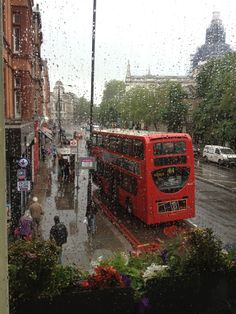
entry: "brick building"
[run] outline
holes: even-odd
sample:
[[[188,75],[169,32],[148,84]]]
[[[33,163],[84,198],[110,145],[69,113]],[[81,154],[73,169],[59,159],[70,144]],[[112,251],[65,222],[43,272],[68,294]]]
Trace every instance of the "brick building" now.
[[[43,62],[41,58],[42,31],[41,30],[41,18],[38,6],[33,8],[34,3],[33,0],[3,0],[3,11],[4,71],[5,118],[6,138],[7,190],[7,202],[11,207],[13,223],[16,223],[27,202],[30,192],[20,192],[17,188],[17,172],[20,168],[18,163],[21,158],[26,158],[28,162],[26,169],[26,176],[23,180],[31,182],[31,186],[34,183],[38,169],[39,160],[40,142],[41,136],[39,136],[40,124],[44,112],[43,87],[44,82],[42,75]]]

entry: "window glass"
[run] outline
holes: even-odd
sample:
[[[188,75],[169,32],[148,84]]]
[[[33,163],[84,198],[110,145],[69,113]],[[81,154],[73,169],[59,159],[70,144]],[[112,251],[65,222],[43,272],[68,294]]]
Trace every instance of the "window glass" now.
[[[154,171],[152,174],[154,183],[160,191],[167,193],[171,193],[176,192],[183,188],[187,182],[190,172],[190,168],[186,167],[169,167],[167,168],[163,168],[159,170]]]
[[[30,264],[38,265],[42,274],[46,274],[48,269],[41,269],[41,253],[28,254],[31,241],[22,241],[19,256],[23,261],[23,265],[9,265],[9,277],[14,280],[10,286],[24,291],[11,291],[12,301],[17,295],[25,300],[38,300],[64,290],[72,291],[70,285],[66,288],[75,272],[66,267],[76,265],[76,270],[85,270],[91,274],[100,259],[103,266],[107,263],[104,259],[116,256],[115,251],[125,251],[131,264],[122,268],[123,259],[113,264],[124,275],[131,275],[132,287],[137,286],[139,296],[144,295],[144,274],[160,277],[173,272],[173,278],[187,265],[181,258],[190,255],[182,254],[176,271],[171,263],[169,271],[158,273],[160,264],[173,262],[168,251],[168,259],[164,261],[140,255],[142,263],[130,256],[133,243],[140,242],[139,250],[153,250],[148,244],[157,243],[159,238],[163,241],[163,248],[168,246],[170,240],[165,231],[173,230],[172,226],[189,226],[189,222],[197,226],[196,230],[202,227],[210,227],[223,243],[236,243],[236,219],[235,202],[236,180],[236,72],[236,1],[140,0],[56,0],[2,0],[3,11],[2,58],[4,69],[1,74],[4,90],[0,90],[0,104],[4,112],[0,113],[5,122],[0,127],[5,132],[5,148],[0,162],[0,173],[7,175],[2,180],[2,199],[6,195],[7,203],[0,206],[0,239],[10,247],[19,238],[15,236],[21,217],[33,202],[33,197],[37,196],[44,212],[38,232],[31,230],[33,240],[42,239],[47,241],[56,215],[66,225],[68,232],[68,241],[62,245],[58,259],[49,256],[54,250],[46,250],[50,262],[57,261],[49,285],[35,285],[35,289],[24,289],[26,285],[14,281],[18,276],[17,269],[24,270],[38,278],[36,267],[29,269]],[[95,287],[98,293],[103,293],[101,279],[96,284],[84,274],[76,276],[76,282],[87,288],[88,293]],[[111,224],[103,209],[124,225],[137,240],[130,243],[125,237],[128,233],[117,231],[118,223]],[[1,236],[6,224],[3,215],[4,207],[11,210],[12,216],[6,240]],[[170,312],[183,313],[188,311],[176,309],[182,303],[176,301]],[[147,297],[151,306],[147,311],[158,313],[151,298]],[[229,298],[225,295],[227,302],[220,304],[233,311]],[[231,257],[236,255],[236,251],[227,255],[228,265],[232,264]],[[194,258],[193,266],[203,260],[191,253]],[[181,289],[172,289],[176,294],[187,290]],[[161,313],[161,302],[157,296],[156,300]],[[176,300],[191,299],[176,295]],[[113,289],[116,285],[113,280],[108,287]],[[208,255],[211,250],[200,250]],[[189,312],[196,307],[191,304]],[[42,283],[49,282],[47,277]],[[219,313],[212,308],[212,313]],[[1,168],[5,161],[7,166]],[[214,295],[208,292],[203,295]],[[204,313],[205,308],[198,313]]]
[[[185,153],[186,151],[186,146],[185,142],[181,141],[177,142],[169,142],[155,143],[153,146],[153,151],[154,155],[163,155],[174,154],[178,154]]]

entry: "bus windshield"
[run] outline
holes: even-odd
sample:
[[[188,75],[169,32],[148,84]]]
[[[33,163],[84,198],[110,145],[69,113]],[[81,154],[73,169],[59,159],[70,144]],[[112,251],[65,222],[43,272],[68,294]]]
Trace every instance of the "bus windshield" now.
[[[153,171],[152,175],[155,185],[157,186],[159,190],[163,192],[170,193],[176,192],[182,189],[185,185],[188,179],[190,172],[190,168],[188,167],[167,167],[169,168],[164,168],[157,170]]]
[[[186,152],[186,146],[185,142],[181,141],[177,141],[179,142],[163,142],[155,143],[153,146],[153,151],[154,155],[160,155],[177,154],[181,154]]]

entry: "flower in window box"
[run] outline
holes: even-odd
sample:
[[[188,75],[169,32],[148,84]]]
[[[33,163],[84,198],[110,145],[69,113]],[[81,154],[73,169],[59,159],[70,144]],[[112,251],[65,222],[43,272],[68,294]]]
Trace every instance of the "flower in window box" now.
[[[158,265],[154,263],[153,263],[149,266],[148,266],[143,275],[143,278],[145,282],[148,280],[159,277],[164,277],[168,276],[167,270],[170,268],[166,265]]]

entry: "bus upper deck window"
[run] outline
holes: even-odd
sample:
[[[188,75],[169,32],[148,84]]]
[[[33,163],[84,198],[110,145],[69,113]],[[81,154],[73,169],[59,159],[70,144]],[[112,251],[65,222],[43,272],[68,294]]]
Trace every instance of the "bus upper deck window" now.
[[[92,144],[96,146],[97,144],[97,136],[95,133],[92,137]]]
[[[103,136],[99,135],[97,137],[97,144],[98,146],[102,146],[102,137]]]
[[[139,158],[142,158],[143,160],[144,154],[144,146],[141,140],[135,140],[134,143],[134,155]]]
[[[102,145],[104,148],[109,149],[109,137],[107,136],[103,136],[103,140]]]

